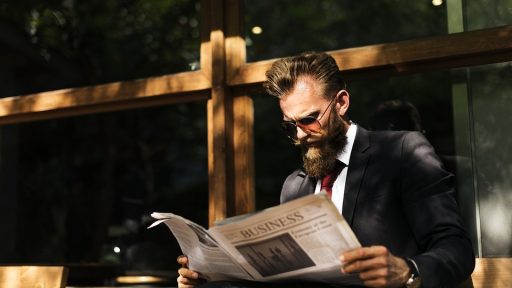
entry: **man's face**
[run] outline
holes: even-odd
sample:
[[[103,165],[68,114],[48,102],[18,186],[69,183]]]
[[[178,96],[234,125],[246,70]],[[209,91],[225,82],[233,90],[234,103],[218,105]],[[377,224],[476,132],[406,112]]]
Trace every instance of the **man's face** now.
[[[304,167],[308,175],[316,178],[320,178],[327,174],[335,165],[337,155],[344,147],[346,143],[346,130],[348,127],[341,117],[344,114],[345,110],[341,108],[340,99],[335,99],[333,103],[329,100],[336,95],[329,95],[324,96],[324,90],[313,78],[301,78],[297,83],[292,91],[281,98],[280,105],[283,115],[284,121],[294,121],[311,115],[319,120],[321,128],[317,131],[305,131],[297,126],[297,140],[295,144],[301,147],[303,154]]]

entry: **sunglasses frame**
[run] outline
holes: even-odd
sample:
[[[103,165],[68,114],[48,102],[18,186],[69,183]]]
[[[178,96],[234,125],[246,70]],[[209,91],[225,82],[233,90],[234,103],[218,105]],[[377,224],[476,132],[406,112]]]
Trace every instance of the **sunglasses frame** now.
[[[339,93],[329,102],[328,105],[318,118],[310,115],[296,120],[290,121],[282,121],[281,126],[282,130],[286,133],[287,137],[294,141],[297,140],[297,127],[304,131],[305,133],[310,134],[315,132],[319,132],[322,126],[320,121],[338,97]],[[305,120],[310,123],[304,123]],[[316,127],[311,127],[314,125]]]

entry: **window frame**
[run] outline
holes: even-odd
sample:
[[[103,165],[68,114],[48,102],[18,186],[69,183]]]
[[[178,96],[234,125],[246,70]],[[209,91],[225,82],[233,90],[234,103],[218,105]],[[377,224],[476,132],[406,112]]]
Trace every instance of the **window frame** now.
[[[226,217],[253,211],[255,206],[253,143],[253,103],[249,93],[260,91],[265,72],[276,59],[247,63],[244,33],[244,0],[200,0],[201,8],[200,14],[201,22],[200,70],[77,88],[63,89],[0,99],[0,125],[15,124],[31,121],[147,107],[194,101],[207,101],[209,197],[209,225]],[[344,76],[348,79],[394,75],[512,61],[512,25],[418,39],[329,51],[343,69]]]

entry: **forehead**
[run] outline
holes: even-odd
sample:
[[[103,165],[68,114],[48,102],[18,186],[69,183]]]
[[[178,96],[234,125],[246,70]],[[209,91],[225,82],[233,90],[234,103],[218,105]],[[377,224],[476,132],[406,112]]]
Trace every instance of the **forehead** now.
[[[323,97],[323,87],[315,80],[308,77],[298,79],[296,84],[292,90],[281,98],[279,103],[285,119],[297,119],[303,117],[320,110],[319,107],[322,107],[328,100]]]

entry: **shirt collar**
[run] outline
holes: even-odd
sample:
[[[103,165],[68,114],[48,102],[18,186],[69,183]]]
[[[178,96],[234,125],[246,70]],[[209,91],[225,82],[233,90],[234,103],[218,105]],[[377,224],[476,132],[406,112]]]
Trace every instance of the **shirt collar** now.
[[[343,163],[347,166],[349,165],[349,162],[353,145],[354,143],[357,130],[357,126],[356,124],[351,122],[349,127],[346,133],[347,141],[345,148],[339,153],[337,159]]]

